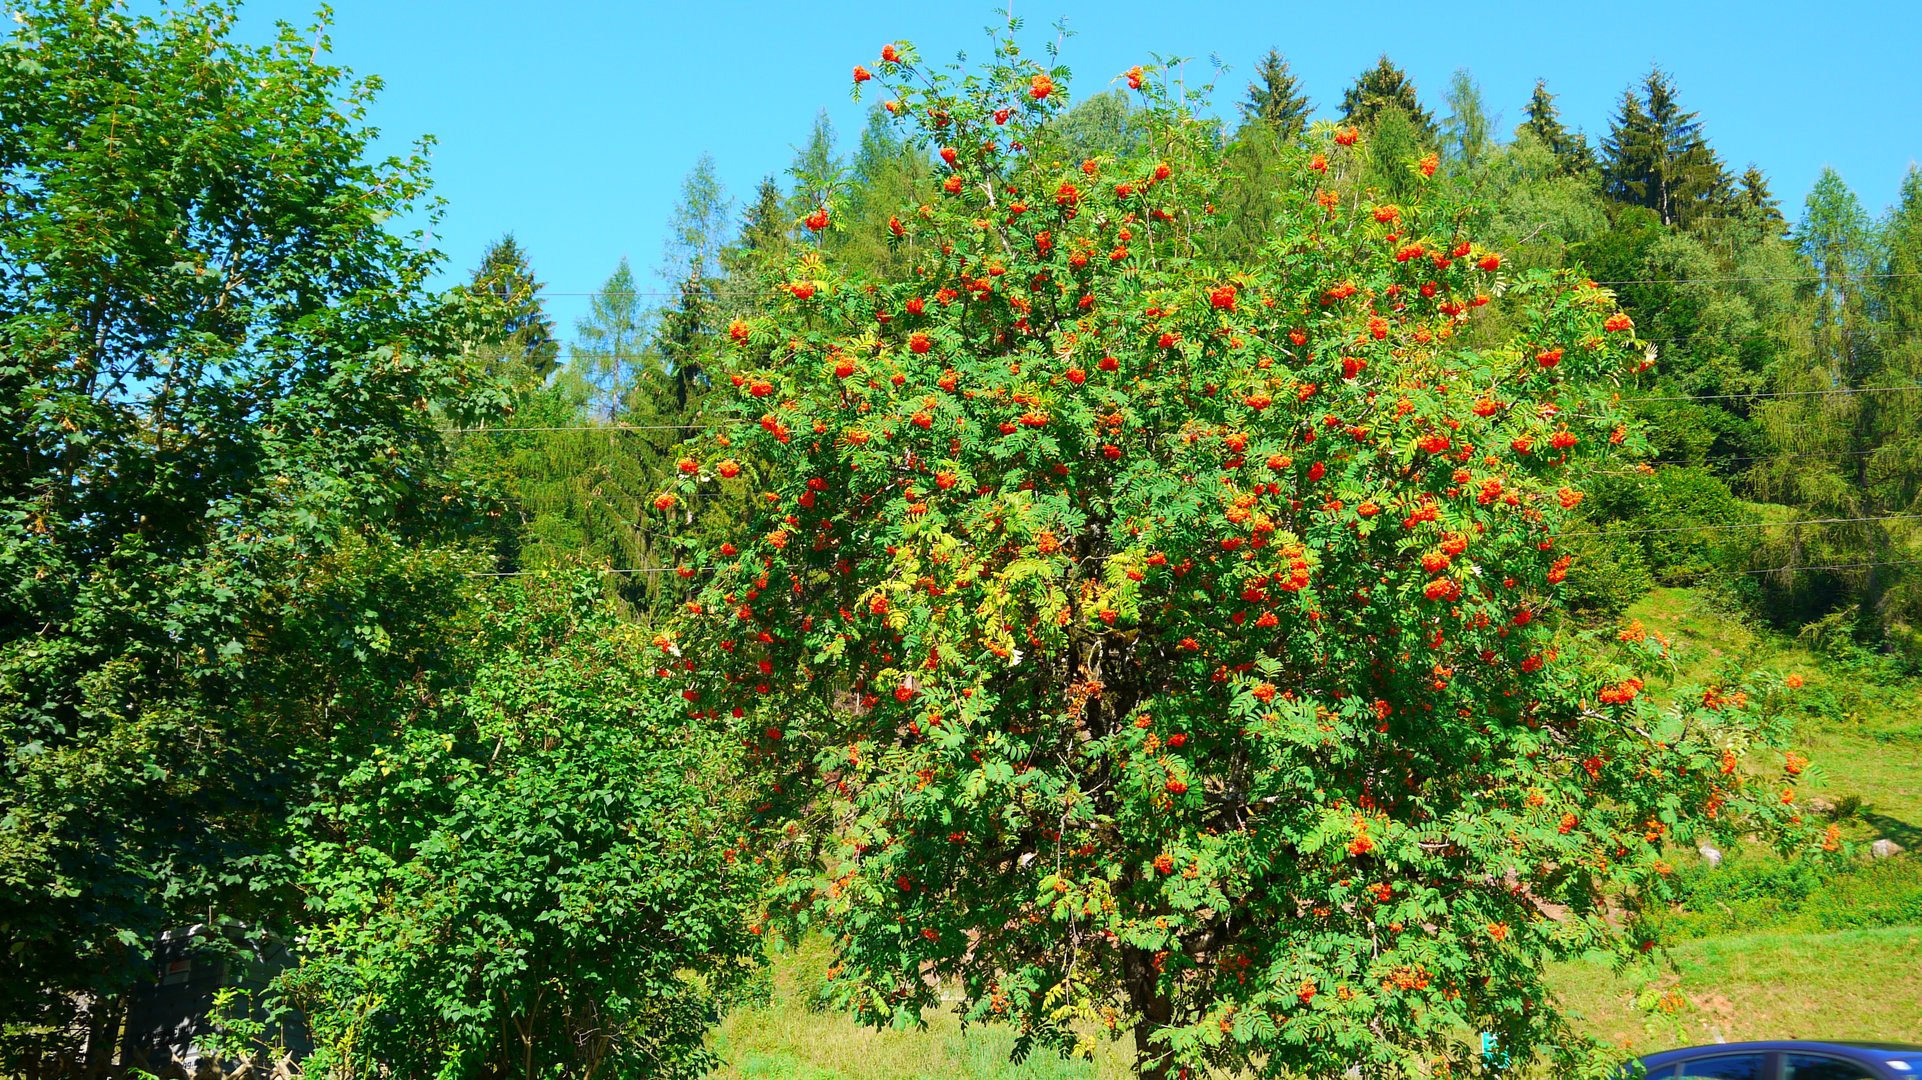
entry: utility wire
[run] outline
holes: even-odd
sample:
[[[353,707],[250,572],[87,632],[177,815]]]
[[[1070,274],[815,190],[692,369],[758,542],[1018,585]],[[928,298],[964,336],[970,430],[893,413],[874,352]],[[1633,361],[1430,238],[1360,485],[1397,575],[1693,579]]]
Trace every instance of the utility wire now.
[[[1870,516],[1796,520],[1712,525],[1691,525],[1632,530],[1587,530],[1559,533],[1560,538],[1600,535],[1619,537],[1699,531],[1727,531],[1813,525],[1893,521],[1922,519],[1922,514],[1893,514]]]
[[[1891,566],[1901,566],[1922,564],[1922,559],[1909,559],[1903,560],[1877,561],[1791,566],[1734,572],[1743,575],[1755,575],[1799,572],[1804,571],[1865,568]]]
[[[648,567],[626,568],[601,568],[597,571],[602,574],[632,574],[677,572],[683,569],[698,571],[717,569],[711,566],[697,567]],[[517,571],[471,572],[464,576],[495,578],[529,576],[543,571]]]
[[[1762,400],[1890,392],[1922,392],[1922,383],[1911,385],[1847,388],[1801,391],[1763,392],[1743,394],[1624,396],[1621,400],[1627,404],[1642,402],[1691,402],[1726,400]],[[698,423],[676,425],[568,425],[533,427],[498,426],[441,429],[449,433],[472,434],[546,432],[584,432],[699,431],[703,425]],[[720,418],[720,423],[751,423],[746,417]]]
[[[1808,571],[1871,568],[1922,564],[1922,559],[1910,559],[1792,566],[1728,572],[1740,576],[1793,573]],[[700,571],[717,569],[711,566],[681,568],[676,567],[600,568],[596,572],[607,575],[678,572],[682,569]],[[535,575],[541,571],[497,571],[493,572],[470,572],[464,576],[472,578],[503,578]]]
[[[1789,275],[1725,276],[1682,278],[1656,278],[1596,280],[1592,283],[1601,286],[1639,285],[1648,284],[1698,284],[1752,282],[1783,282],[1818,283],[1833,280],[1884,280],[1922,277],[1922,272],[1864,272],[1830,276],[1812,275]],[[619,290],[615,296],[654,297],[679,297],[684,294],[677,291],[643,290]],[[537,293],[536,297],[592,297],[602,295],[603,290],[584,291],[551,291],[543,289]]]
[[[1889,392],[1911,392],[1922,391],[1922,383],[1907,385],[1867,387],[1842,387],[1818,390],[1745,393],[1709,395],[1679,395],[1623,396],[1624,403],[1679,401],[1757,400]]]
[[[1594,284],[1606,286],[1652,284],[1694,284],[1752,282],[1785,282],[1818,283],[1833,280],[1883,280],[1922,277],[1922,272],[1866,272],[1831,276],[1811,275],[1774,275],[1707,277],[1673,279],[1657,278],[1611,280],[1607,281],[1597,280]]]

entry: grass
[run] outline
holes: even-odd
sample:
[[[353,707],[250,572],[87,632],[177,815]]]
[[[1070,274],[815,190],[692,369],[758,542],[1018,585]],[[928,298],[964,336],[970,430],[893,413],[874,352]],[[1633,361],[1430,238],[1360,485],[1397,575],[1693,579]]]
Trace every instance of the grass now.
[[[1018,1066],[1009,1061],[1015,1037],[1004,1027],[975,1027],[964,1032],[954,1015],[930,1013],[924,1030],[877,1030],[861,1027],[844,1015],[813,1010],[809,1000],[829,961],[826,943],[813,939],[775,960],[771,999],[765,1006],[736,1009],[721,1025],[715,1045],[729,1065],[713,1075],[719,1080],[1038,1080],[1118,1080],[1131,1075],[1132,1040],[1103,1044],[1094,1061],[1063,1060],[1049,1052],[1037,1053]]]
[[[1651,992],[1613,973],[1604,961],[1583,961],[1560,966],[1554,974],[1565,1006],[1582,1017],[1582,1026],[1614,1042],[1645,1052],[1693,1043],[1769,1038],[1805,1038],[1922,1042],[1922,926],[1839,931],[1819,934],[1771,933],[1728,935],[1690,942],[1670,950],[1675,969]],[[1651,1015],[1636,1004],[1638,997],[1668,1000]]]
[[[1799,644],[1759,631],[1722,612],[1705,595],[1688,589],[1656,589],[1625,612],[1624,620],[1635,619],[1670,638],[1678,683],[1704,681],[1725,665],[1799,673],[1807,682],[1798,694],[1795,741],[1816,767],[1805,790],[1850,810],[1843,818],[1850,840],[1867,840],[1886,835],[1912,851],[1922,851],[1922,683],[1915,680],[1878,680],[1846,669]]]
[[[1922,844],[1922,681],[1892,679],[1871,665],[1840,663],[1794,641],[1750,627],[1690,589],[1656,589],[1624,614],[1669,637],[1678,683],[1705,681],[1725,666],[1801,673],[1794,741],[1815,763],[1804,789],[1829,800],[1853,842],[1889,836],[1912,852],[1888,863],[1862,864],[1830,881],[1819,880],[1762,852],[1734,851],[1721,869],[1689,868],[1699,880],[1693,910],[1676,912],[1668,927],[1670,969],[1652,985],[1612,971],[1602,959],[1559,964],[1551,974],[1561,999],[1584,1029],[1642,1053],[1692,1043],[1751,1038],[1824,1038],[1922,1042]],[[809,1007],[810,995],[828,961],[825,943],[811,942],[775,961],[772,998],[765,1006],[737,1009],[721,1026],[716,1043],[728,1065],[714,1075],[723,1080],[1120,1080],[1131,1075],[1132,1040],[1103,1043],[1094,1061],[1064,1061],[1044,1052],[1017,1066],[1007,1060],[1014,1038],[1002,1028],[963,1029],[951,1014],[930,1015],[923,1029],[875,1031]]]

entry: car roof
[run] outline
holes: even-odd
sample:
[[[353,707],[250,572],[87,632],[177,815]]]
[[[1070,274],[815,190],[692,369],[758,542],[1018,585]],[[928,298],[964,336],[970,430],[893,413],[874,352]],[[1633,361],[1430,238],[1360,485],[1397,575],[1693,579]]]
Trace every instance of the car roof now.
[[[1654,1067],[1705,1056],[1750,1052],[1818,1052],[1862,1060],[1885,1061],[1892,1059],[1910,1061],[1922,1060],[1922,1046],[1906,1044],[1871,1042],[1792,1040],[1771,1040],[1736,1043],[1714,1044],[1675,1049],[1645,1056],[1640,1059],[1646,1067]]]

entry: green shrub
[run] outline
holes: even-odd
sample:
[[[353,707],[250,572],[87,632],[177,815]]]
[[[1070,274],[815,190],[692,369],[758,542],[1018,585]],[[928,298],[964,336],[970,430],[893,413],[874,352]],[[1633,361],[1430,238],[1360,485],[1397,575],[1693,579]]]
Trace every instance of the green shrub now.
[[[571,586],[502,587],[473,647],[472,678],[464,689],[405,718],[378,744],[361,750],[307,812],[298,853],[314,917],[307,959],[284,983],[288,995],[309,1017],[319,1049],[309,1075],[474,1077],[505,1074],[695,1077],[717,1064],[703,1039],[758,954],[746,908],[756,889],[751,867],[728,858],[730,756],[725,747],[684,722],[684,703],[654,675],[663,654],[598,598],[598,582],[582,577]]]
[[[1616,616],[1651,590],[1656,585],[1641,548],[1633,539],[1611,535],[1622,530],[1609,529],[1570,539],[1564,549],[1574,558],[1565,583],[1564,594],[1572,609],[1583,614],[1606,617]]]
[[[1673,911],[1660,920],[1664,931],[1676,940],[1761,931],[1811,932],[1922,924],[1922,862],[1906,858],[1851,865],[1835,873],[1808,861],[1787,862],[1770,856],[1731,856],[1718,868],[1699,862],[1676,873],[1681,897]]]

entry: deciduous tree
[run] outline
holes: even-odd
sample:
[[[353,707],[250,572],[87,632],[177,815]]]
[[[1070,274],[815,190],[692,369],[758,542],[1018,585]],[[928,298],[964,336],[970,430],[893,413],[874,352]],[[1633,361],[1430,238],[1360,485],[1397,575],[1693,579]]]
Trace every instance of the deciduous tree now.
[[[969,1021],[1014,1023],[1022,1047],[1079,1045],[1088,1029],[1134,1034],[1139,1073],[1158,1078],[1207,1067],[1387,1074],[1468,1064],[1460,1031],[1495,1030],[1516,1055],[1554,1058],[1559,1075],[1600,1075],[1606,1065],[1565,1027],[1541,978],[1549,958],[1599,947],[1635,959],[1646,942],[1634,912],[1669,895],[1669,845],[1782,822],[1792,813],[1793,779],[1770,774],[1778,680],[1720,681],[1653,701],[1643,682],[1663,647],[1633,628],[1584,648],[1560,631],[1564,532],[1590,469],[1635,447],[1616,390],[1644,357],[1611,297],[1573,272],[1513,272],[1476,237],[1477,214],[1419,189],[1394,204],[1354,187],[1365,145],[1330,127],[1290,154],[1271,246],[1236,266],[1203,261],[1222,174],[1214,131],[1141,79],[1153,153],[1075,160],[1048,140],[1069,72],[1028,62],[1004,39],[988,69],[928,81],[912,48],[894,44],[872,69],[916,139],[953,150],[939,199],[899,215],[918,255],[904,278],[866,281],[815,255],[787,265],[757,312],[734,323],[717,412],[728,417],[699,450],[710,473],[752,451],[773,464],[763,501],[715,548],[674,645],[698,665],[684,680],[695,713],[735,723],[763,793],[753,851],[786,869],[768,917],[826,930],[839,952],[829,992],[870,1022],[907,1024],[953,986]],[[660,494],[667,511],[707,489],[691,479]]]

